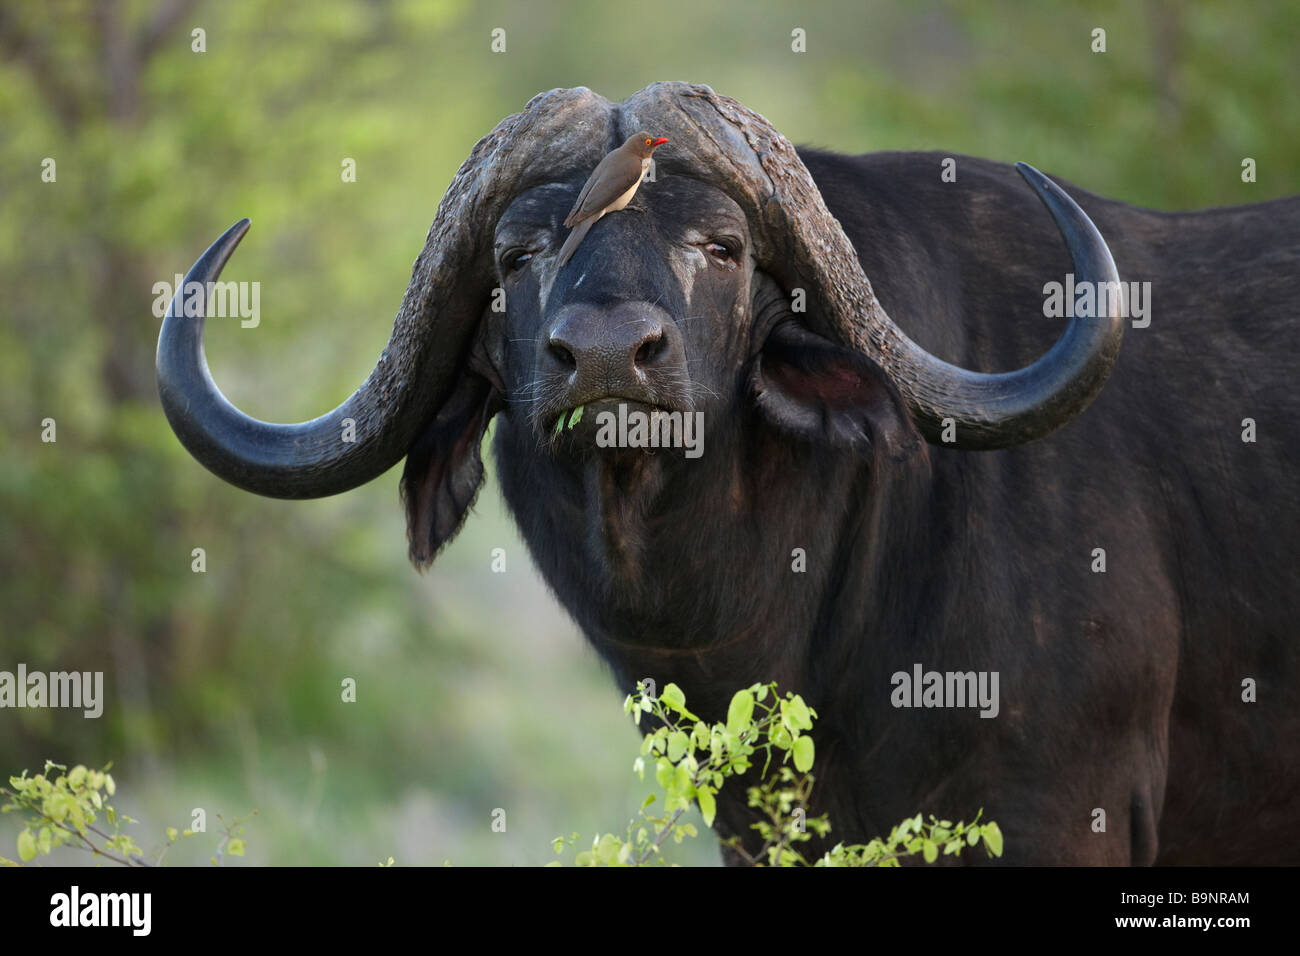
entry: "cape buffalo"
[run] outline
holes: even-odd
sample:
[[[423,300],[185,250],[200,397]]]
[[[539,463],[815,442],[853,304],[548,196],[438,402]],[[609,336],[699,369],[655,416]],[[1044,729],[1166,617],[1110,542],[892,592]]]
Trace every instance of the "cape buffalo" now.
[[[401,484],[413,563],[424,568],[459,529],[483,479],[479,442],[493,417],[502,491],[542,575],[626,688],[642,677],[680,684],[697,713],[719,719],[734,689],[774,678],[818,709],[816,813],[829,812],[836,840],[862,842],[916,811],[967,820],[981,808],[1004,829],[1007,862],[1272,864],[1300,859],[1299,519],[1300,439],[1295,327],[1300,291],[1300,198],[1178,215],[1142,210],[1003,163],[920,152],[849,156],[793,147],[760,116],[705,87],[661,82],[617,104],[580,87],[541,94],[476,145],[443,198],[385,350],[369,380],[337,410],[300,425],[271,425],[244,416],[220,395],[203,360],[202,316],[187,319],[179,292],[160,334],[157,369],[163,408],[182,443],[217,476],[259,494],[298,499],[348,491],[406,458]],[[555,262],[575,196],[601,157],[639,129],[667,138],[653,175],[625,209],[600,219],[562,269]],[[704,424],[702,450],[611,447],[598,439],[614,413],[678,413]],[[743,786],[719,794],[718,830],[752,840]],[[248,225],[238,223],[195,264],[190,281],[214,281]]]

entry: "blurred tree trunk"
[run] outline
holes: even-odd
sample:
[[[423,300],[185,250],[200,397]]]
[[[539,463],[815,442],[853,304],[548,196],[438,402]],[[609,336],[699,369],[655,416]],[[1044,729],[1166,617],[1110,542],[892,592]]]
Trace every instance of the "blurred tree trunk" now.
[[[141,25],[131,23],[120,0],[101,0],[88,4],[91,70],[67,70],[67,38],[59,34],[69,23],[36,8],[0,7],[0,51],[28,71],[46,106],[72,142],[77,141],[86,125],[96,121],[121,129],[120,142],[128,141],[130,129],[142,121],[141,74],[194,8],[196,0],[168,0],[159,4]],[[98,398],[108,405],[110,418],[125,404],[155,402],[152,327],[137,313],[142,291],[151,288],[148,270],[140,254],[116,230],[107,188],[93,170],[82,177],[91,184],[81,244],[76,248],[76,264],[90,280],[95,314],[89,318],[104,329]],[[154,771],[157,764],[157,742],[151,730],[151,680],[166,668],[173,637],[167,614],[139,615],[132,603],[129,557],[101,562],[98,583],[107,634],[75,636],[102,638],[112,659],[113,686],[131,739],[130,758],[144,762],[142,769]],[[117,460],[124,460],[135,451],[110,432],[98,444]],[[181,518],[169,501],[155,501],[162,522]]]

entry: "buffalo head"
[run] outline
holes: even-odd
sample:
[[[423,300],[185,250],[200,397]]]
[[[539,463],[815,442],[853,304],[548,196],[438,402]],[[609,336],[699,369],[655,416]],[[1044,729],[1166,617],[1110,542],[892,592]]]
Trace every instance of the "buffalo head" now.
[[[389,343],[368,380],[342,406],[309,422],[283,426],[250,419],[225,400],[208,374],[202,346],[203,318],[186,318],[179,292],[162,326],[157,362],[161,400],[176,434],[197,459],[220,477],[245,489],[280,498],[333,495],[364,483],[406,456],[403,480],[412,561],[424,567],[456,532],[483,478],[479,442],[490,420],[500,412],[498,450],[513,462],[506,489],[517,516],[530,487],[559,489],[557,508],[641,509],[688,463],[679,455],[595,448],[598,412],[622,404],[646,411],[701,413],[710,427],[710,454],[738,455],[728,424],[756,419],[760,428],[856,454],[904,458],[948,427],[957,447],[988,450],[1041,438],[1079,413],[1098,393],[1115,359],[1123,329],[1117,317],[1073,320],[1047,355],[1019,371],[987,375],[946,364],[917,346],[884,313],[852,247],[790,143],[758,115],[702,86],[658,82],[618,105],[582,88],[542,93],[477,144],[449,187],[419,256]],[[626,209],[600,220],[564,266],[557,265],[565,215],[590,171],[608,150],[642,127],[667,137],[654,174]],[[1078,281],[1118,281],[1109,252],[1090,221],[1056,185],[1024,165],[1020,169],[1055,220],[1073,257]],[[249,226],[244,220],[219,239],[192,268],[186,283],[213,281]],[[544,527],[537,523],[524,532],[533,547]],[[586,525],[617,535],[617,521]],[[605,541],[612,554],[631,544]]]

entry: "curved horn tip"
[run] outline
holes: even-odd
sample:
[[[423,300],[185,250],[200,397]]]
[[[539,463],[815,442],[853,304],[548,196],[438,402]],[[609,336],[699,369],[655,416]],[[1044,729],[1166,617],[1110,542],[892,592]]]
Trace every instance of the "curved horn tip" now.
[[[1033,166],[1023,161],[1018,161],[1014,164],[1017,170],[1030,186],[1041,194],[1055,189],[1059,191],[1059,187],[1048,177]]]
[[[251,226],[251,220],[247,217],[243,217],[228,228],[219,238],[215,244],[224,243],[227,239],[234,238],[236,242],[244,236]]]
[[[217,241],[218,245],[224,244],[229,240],[232,248],[237,245],[247,233],[251,227],[251,220],[247,217],[243,217],[226,230]]]
[[[244,217],[231,226],[205,251],[186,276],[186,283],[193,276],[203,276],[215,280],[251,226],[251,219]]]

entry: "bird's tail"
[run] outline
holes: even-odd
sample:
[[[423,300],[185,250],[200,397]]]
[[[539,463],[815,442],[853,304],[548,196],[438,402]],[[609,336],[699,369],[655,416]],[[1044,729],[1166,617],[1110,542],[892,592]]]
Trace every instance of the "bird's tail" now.
[[[556,269],[562,268],[567,262],[593,224],[594,220],[588,219],[573,227],[560,251]]]

